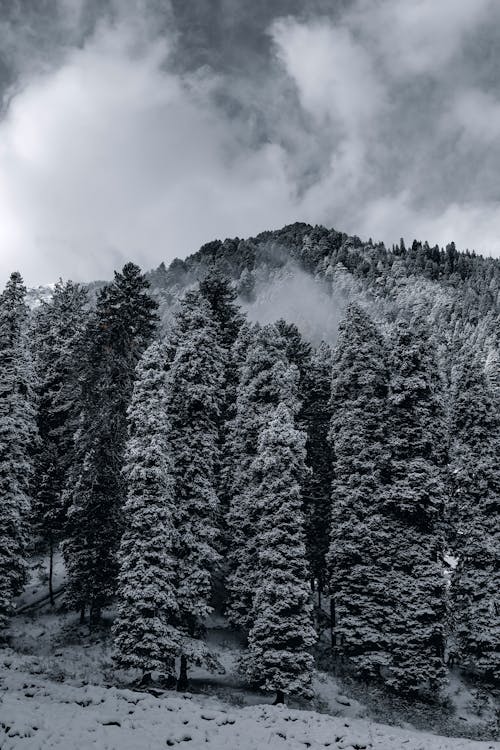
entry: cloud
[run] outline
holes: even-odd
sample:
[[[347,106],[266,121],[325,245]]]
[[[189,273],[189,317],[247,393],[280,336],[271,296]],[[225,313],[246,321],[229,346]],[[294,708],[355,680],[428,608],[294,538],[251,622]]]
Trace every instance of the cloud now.
[[[163,71],[170,50],[164,39],[138,44],[136,29],[122,23],[112,27],[103,24],[82,49],[73,51],[57,71],[36,78],[14,100],[0,130],[0,213],[9,219],[0,226],[3,272],[19,260],[26,278],[47,281],[60,273],[77,277],[110,276],[113,268],[130,256],[147,266],[194,250],[222,229],[229,234],[246,233],[294,218],[288,211],[288,187],[281,148],[275,144],[261,144],[249,150],[237,127],[229,128],[224,120],[216,116],[209,98],[216,79],[208,74],[181,76]]]
[[[356,132],[381,108],[385,94],[383,87],[374,72],[369,55],[345,27],[337,28],[325,19],[306,24],[288,18],[275,22],[271,29],[271,35],[277,47],[277,55],[296,84],[302,106],[323,126],[338,123],[347,133]]]
[[[471,2],[460,0],[412,0],[403,3],[397,0],[359,0],[346,15],[346,22],[361,35],[364,41],[396,78],[417,75],[441,76],[444,68],[463,54],[465,41],[479,25],[489,20],[495,9],[493,0],[475,0]]]
[[[500,218],[498,195],[500,101],[495,88],[500,38],[500,7],[490,0],[471,2],[416,0],[352,0],[336,7],[326,0],[255,2],[250,13],[244,0],[213,0],[206,6],[174,0],[169,4],[152,0],[44,0],[44,14],[26,0],[18,0],[21,11],[0,24],[0,88],[3,80],[4,112],[0,132],[0,277],[19,266],[29,283],[49,282],[60,276],[82,279],[110,277],[113,269],[131,257],[146,268],[188,254],[213,237],[244,236],[295,221],[321,223],[387,243],[418,238],[499,254]]]
[[[270,274],[266,272],[263,278],[257,276],[255,288],[255,301],[243,307],[250,320],[264,324],[273,323],[282,318],[297,326],[306,339],[317,345],[323,340],[332,344],[336,342],[339,323],[343,317],[347,303],[336,284],[331,291],[327,291],[326,286],[293,264],[289,264]]]

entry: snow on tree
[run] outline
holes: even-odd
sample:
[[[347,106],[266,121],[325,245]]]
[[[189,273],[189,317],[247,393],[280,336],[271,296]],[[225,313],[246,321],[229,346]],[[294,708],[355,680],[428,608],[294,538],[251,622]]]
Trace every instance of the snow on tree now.
[[[458,564],[452,577],[451,599],[456,655],[463,670],[497,684],[500,679],[500,531],[498,524],[498,515],[500,508],[500,423],[499,406],[496,402],[482,364],[471,352],[464,351],[459,367],[453,394],[451,414],[451,473],[454,491],[453,506],[456,519],[457,535],[454,551],[458,558]]]
[[[216,325],[218,343],[224,354],[223,382],[218,423],[218,432],[219,464],[216,468],[217,480],[217,492],[219,499],[219,523],[222,537],[220,546],[222,553],[227,547],[228,543],[227,536],[226,519],[230,501],[231,483],[227,463],[223,460],[228,451],[226,444],[228,435],[227,424],[234,416],[238,375],[236,358],[233,352],[233,346],[237,338],[244,319],[236,302],[237,295],[229,279],[221,274],[217,269],[213,267],[199,284],[200,295],[209,303]]]
[[[196,641],[203,634],[204,620],[210,612],[211,574],[220,557],[216,551],[218,506],[216,468],[219,462],[218,429],[224,379],[225,352],[217,341],[219,333],[208,302],[197,292],[187,292],[177,316],[175,330],[176,352],[168,374],[166,412],[169,422],[175,485],[176,525],[177,538],[175,554],[178,561],[176,597],[179,614],[179,628],[183,635],[179,689],[185,689],[187,682],[187,666],[189,658],[196,659],[203,657],[203,650]]]
[[[315,641],[315,634],[312,624],[312,608],[306,559],[300,482],[305,472],[305,434],[295,429],[293,414],[282,401],[273,411],[266,426],[262,429],[258,441],[257,453],[251,464],[252,496],[258,510],[258,532],[259,546],[255,564],[257,571],[251,614],[252,625],[248,636],[248,651],[242,660],[248,677],[266,690],[277,692],[277,702],[283,702],[285,694],[310,696],[314,660],[309,650]]]
[[[331,446],[328,438],[331,416],[332,351],[329,345],[323,342],[312,355],[308,374],[304,400],[300,414],[303,420],[301,426],[307,432],[306,453],[306,464],[311,471],[303,485],[303,497],[305,521],[306,546],[312,580],[320,598],[327,578],[326,563],[330,537],[331,509],[331,492],[333,477],[333,467]]]
[[[173,676],[175,671],[175,660],[180,644],[180,635],[175,625],[178,614],[176,595],[177,574],[175,516],[176,509],[170,437],[170,427],[166,412],[168,359],[163,345],[154,342],[144,353],[137,367],[137,377],[128,414],[129,435],[125,453],[124,473],[126,478],[127,496],[123,511],[124,532],[121,541],[118,557],[120,568],[117,591],[117,615],[113,628],[116,662],[119,667],[139,669],[146,678],[154,671]]]
[[[298,392],[300,407],[297,417],[297,426],[307,433],[306,452],[306,464],[310,469],[302,487],[304,509],[307,556],[309,561],[312,587],[317,588],[320,601],[326,576],[326,568],[325,557],[328,549],[331,509],[332,458],[328,435],[331,413],[330,409],[331,369],[332,351],[324,341],[315,352],[311,346],[303,337],[296,325],[279,320],[276,325],[285,342],[287,358],[289,362],[297,367],[299,373]]]
[[[348,659],[361,678],[378,677],[382,666],[388,663],[387,610],[392,604],[386,601],[387,573],[391,562],[384,556],[389,537],[381,510],[389,461],[386,428],[389,376],[385,343],[376,325],[361,308],[351,305],[339,327],[339,336],[333,359],[330,438],[333,452],[332,510],[330,544],[327,559],[329,574],[328,586],[331,597],[333,651],[336,658]]]
[[[285,343],[274,325],[255,326],[251,329],[243,327],[240,338],[235,343],[236,356],[239,360],[239,382],[236,403],[236,414],[230,424],[228,444],[230,453],[227,459],[232,469],[232,497],[228,517],[228,525],[231,543],[228,555],[229,568],[227,614],[231,622],[236,626],[248,629],[251,623],[250,617],[255,575],[255,564],[259,543],[257,530],[258,514],[250,486],[251,466],[257,452],[257,442],[261,430],[267,423],[275,407],[282,401],[296,414],[299,407],[297,396],[298,370],[287,361]]]
[[[391,593],[393,604],[386,630],[391,658],[386,683],[398,690],[409,693],[423,691],[439,693],[445,681],[444,652],[444,631],[446,607],[444,578],[442,560],[444,549],[441,531],[445,490],[445,467],[447,459],[446,427],[442,387],[435,348],[427,325],[419,318],[410,323],[398,322],[391,345],[391,375],[388,422],[391,457],[390,481],[383,507],[388,516],[389,539],[385,551],[392,569]]]
[[[0,628],[4,627],[9,616],[12,612],[15,597],[20,594],[26,579],[26,557],[29,540],[30,484],[32,473],[32,455],[36,438],[35,410],[33,403],[33,375],[26,333],[28,310],[24,301],[26,289],[19,273],[14,271],[0,297]]]
[[[131,397],[137,362],[150,341],[157,323],[156,304],[148,294],[148,283],[136,265],[130,263],[124,266],[122,273],[116,272],[114,281],[100,292],[95,313],[91,317],[85,331],[81,354],[81,414],[75,441],[75,461],[66,483],[65,500],[68,506],[68,520],[63,550],[68,574],[67,601],[84,613],[86,606],[90,608],[90,625],[99,621],[102,608],[114,593],[117,571],[117,553],[122,530],[122,505],[126,494],[122,470],[127,431],[127,410]]]
[[[64,484],[73,459],[74,448],[73,441],[78,421],[79,397],[78,372],[77,368],[78,352],[87,316],[87,291],[76,283],[59,281],[55,286],[51,301],[42,303],[36,314],[34,332],[36,347],[34,360],[36,376],[38,401],[37,423],[40,440],[35,459],[36,482],[33,501],[34,526],[49,549],[49,591],[52,605],[54,603],[52,584],[54,547],[61,537],[65,522],[65,510],[62,500]]]

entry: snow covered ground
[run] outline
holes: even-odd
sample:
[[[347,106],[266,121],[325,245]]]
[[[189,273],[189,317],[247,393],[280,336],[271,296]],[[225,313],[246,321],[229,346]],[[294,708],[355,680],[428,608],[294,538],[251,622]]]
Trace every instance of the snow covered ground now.
[[[500,744],[438,737],[430,734],[402,730],[359,719],[349,719],[265,704],[238,708],[210,696],[168,693],[155,697],[149,694],[111,687],[84,685],[77,687],[3,667],[1,675],[2,687],[0,747],[4,750],[59,748],[64,750],[94,748],[105,750],[152,750],[169,747],[243,750],[325,748],[352,750],[443,750],[488,749],[499,748]]]
[[[109,647],[109,628],[91,636],[74,613],[52,612],[43,594],[44,578],[34,567],[32,578],[19,605],[21,613],[13,619],[10,630],[10,646],[0,650],[0,750],[59,748],[63,750],[154,750],[168,747],[243,750],[270,750],[330,748],[336,750],[500,750],[500,742],[476,742],[471,740],[442,737],[408,728],[397,728],[372,721],[365,705],[341,693],[339,685],[331,675],[319,673],[315,683],[316,698],[312,705],[318,712],[296,707],[275,707],[269,704],[270,697],[249,691],[238,677],[235,666],[239,645],[237,636],[226,628],[223,619],[214,617],[210,623],[210,642],[221,666],[219,673],[213,674],[198,669],[192,673],[192,694],[179,694],[169,691],[140,692],[116,686],[119,676],[113,670]],[[63,584],[63,574],[58,561],[56,581],[58,588]]]

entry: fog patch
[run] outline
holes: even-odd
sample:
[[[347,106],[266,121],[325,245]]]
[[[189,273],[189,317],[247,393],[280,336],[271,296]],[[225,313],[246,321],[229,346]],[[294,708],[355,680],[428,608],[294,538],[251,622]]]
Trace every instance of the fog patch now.
[[[296,325],[304,337],[316,346],[323,340],[331,344],[336,342],[339,324],[343,317],[348,300],[338,288],[329,285],[327,281],[314,278],[294,264],[289,264],[284,267],[270,272],[258,270],[256,275],[254,291],[254,301],[249,304],[244,304],[242,308],[250,320],[264,324],[272,323],[281,318]]]

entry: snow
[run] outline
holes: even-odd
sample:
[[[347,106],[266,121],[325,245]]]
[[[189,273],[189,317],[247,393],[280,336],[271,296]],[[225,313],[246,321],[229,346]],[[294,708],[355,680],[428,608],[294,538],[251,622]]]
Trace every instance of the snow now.
[[[359,719],[349,719],[265,704],[236,708],[214,697],[166,692],[156,697],[147,693],[93,685],[74,686],[52,681],[16,670],[5,668],[6,657],[1,674],[0,726],[5,734],[1,742],[2,750],[60,748],[64,750],[95,748],[106,750],[152,750],[168,747],[244,750],[270,750],[331,748],[341,750],[445,750],[486,749],[500,748],[500,744],[439,737],[424,733],[406,731]]]
[[[500,743],[443,737],[409,728],[398,728],[374,721],[367,716],[367,708],[351,696],[344,694],[333,676],[319,671],[313,682],[315,697],[308,708],[305,702],[288,707],[270,705],[272,697],[248,690],[237,675],[235,667],[241,644],[222,617],[213,614],[208,621],[208,640],[222,668],[215,675],[198,668],[190,673],[192,693],[181,694],[170,691],[154,690],[149,692],[129,689],[121,685],[122,673],[114,671],[110,656],[110,634],[111,610],[104,613],[108,625],[99,632],[90,635],[87,627],[79,624],[78,615],[72,612],[52,611],[43,597],[43,582],[34,574],[23,600],[29,595],[33,603],[31,609],[13,618],[10,628],[9,646],[0,651],[0,750],[87,750],[154,750],[172,747],[182,750],[299,750],[325,748],[333,750],[500,750]],[[453,690],[462,690],[461,683],[455,682]]]

